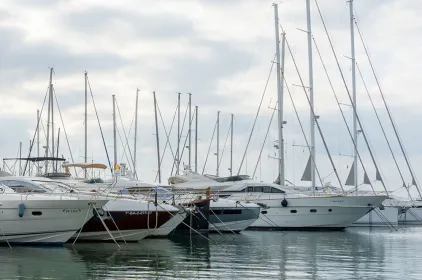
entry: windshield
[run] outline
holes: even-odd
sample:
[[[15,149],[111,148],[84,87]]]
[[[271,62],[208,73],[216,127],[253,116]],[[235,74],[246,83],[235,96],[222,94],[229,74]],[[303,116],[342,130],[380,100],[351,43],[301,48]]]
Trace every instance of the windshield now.
[[[69,190],[70,189],[63,184],[61,184],[56,182],[46,181],[41,181],[33,180],[34,183],[38,185],[38,187],[45,190],[49,192],[68,192]]]
[[[36,184],[32,182],[16,180],[5,180],[0,182],[2,184],[12,189],[16,192],[19,193],[26,193],[31,192],[44,193],[48,191],[40,187]]]
[[[218,182],[224,182],[237,181],[248,180],[251,178],[247,175],[239,175],[235,176],[225,177],[220,177],[212,178]]]

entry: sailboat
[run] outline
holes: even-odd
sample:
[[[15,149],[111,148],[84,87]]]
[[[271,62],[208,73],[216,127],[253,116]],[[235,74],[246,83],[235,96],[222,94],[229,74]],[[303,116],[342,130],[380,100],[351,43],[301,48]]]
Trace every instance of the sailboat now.
[[[262,218],[255,221],[249,228],[264,229],[286,229],[305,230],[326,229],[340,230],[349,226],[381,203],[388,197],[384,195],[372,195],[355,197],[342,195],[336,196],[320,196],[314,192],[313,196],[298,193],[284,186],[284,164],[283,123],[283,94],[284,72],[285,33],[282,34],[282,49],[280,57],[280,50],[278,10],[278,5],[274,3],[275,23],[278,105],[278,140],[280,144],[279,153],[279,168],[280,184],[258,182],[250,179],[248,175],[241,175],[226,177],[208,176],[189,171],[185,171],[184,175],[176,175],[169,178],[169,183],[174,184],[175,188],[197,191],[206,187],[210,187],[212,191],[220,196],[227,197],[236,200],[256,203],[262,207]],[[310,166],[313,190],[315,188],[314,164],[315,156],[315,144],[313,128],[311,124],[311,154],[312,160]],[[312,99],[312,77],[311,40],[309,2],[307,0],[308,18],[308,43],[310,59],[310,94]],[[312,100],[310,104],[312,124],[315,119]]]

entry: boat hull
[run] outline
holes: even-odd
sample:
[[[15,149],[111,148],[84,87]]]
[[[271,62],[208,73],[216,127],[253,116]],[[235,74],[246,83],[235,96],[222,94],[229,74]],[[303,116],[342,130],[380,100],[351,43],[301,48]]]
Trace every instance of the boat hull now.
[[[262,199],[252,200],[256,203],[261,203],[267,209],[262,209],[260,218],[255,221],[249,228],[254,229],[307,230],[341,230],[351,225],[370,211],[385,200],[386,196],[362,196],[358,197],[338,196],[336,197],[304,197],[286,198],[287,203],[286,207],[281,206],[283,199]]]
[[[228,203],[222,204],[222,198],[216,203],[211,203],[210,213],[209,220],[210,221],[209,230],[211,232],[217,231],[222,232],[239,232],[246,229],[254,223],[259,217],[261,208],[258,205],[249,203],[238,203],[234,200],[233,203]]]
[[[157,207],[151,203],[133,200],[119,199],[107,203],[104,207],[105,211],[91,218],[83,227],[80,233],[76,233],[72,238],[82,241],[113,241],[113,237],[117,241],[126,241],[134,242],[139,241],[151,234],[155,233],[164,235],[172,230],[177,226],[179,219],[177,218],[179,209],[168,205],[158,205]]]
[[[398,222],[398,208],[394,206],[384,206],[383,209],[378,207],[361,218],[355,222],[350,226],[355,227],[368,227],[366,226],[375,227],[386,227],[397,226]]]
[[[93,209],[89,207],[88,203],[93,203],[92,201],[76,200],[37,200],[7,201],[0,201],[0,242],[8,242],[11,244],[53,244],[59,245],[64,243],[69,240],[74,233],[83,225],[85,218],[90,219],[93,215]],[[18,208],[22,202],[24,205],[23,217],[19,217]],[[104,205],[106,203],[97,202],[96,207]]]

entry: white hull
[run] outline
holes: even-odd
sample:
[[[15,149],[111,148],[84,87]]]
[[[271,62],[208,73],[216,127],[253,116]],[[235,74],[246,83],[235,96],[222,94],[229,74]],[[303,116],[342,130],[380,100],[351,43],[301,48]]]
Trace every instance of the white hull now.
[[[88,212],[88,203],[93,201],[79,200],[53,200],[51,197],[46,200],[21,200],[23,201],[4,200],[0,202],[0,242],[18,243],[55,244],[64,244],[78,229],[82,227],[86,216],[88,221],[93,215],[92,207]],[[18,208],[20,203],[24,203],[25,207],[22,218],[18,214]],[[105,202],[98,202],[96,207],[105,205]]]
[[[394,206],[385,206],[383,211],[379,208],[376,208],[376,210],[370,212],[351,225],[351,226],[356,227],[365,227],[369,226],[384,227],[397,226],[398,222],[398,208]],[[381,213],[382,217],[378,214],[376,213]]]
[[[115,241],[120,241],[135,242],[139,241],[151,234],[152,230],[148,229],[139,229],[135,230],[130,230],[110,231],[113,237],[113,238],[109,234],[106,230],[102,231],[90,232],[81,232],[78,238],[77,233],[72,236],[72,239],[76,239],[76,241],[100,241],[107,242],[111,241],[112,243],[114,237]]]
[[[177,226],[186,218],[187,214],[186,212],[182,212],[184,213],[179,213],[175,214],[172,218],[163,225],[157,229],[152,229],[149,235],[150,236],[159,236],[163,237],[168,235],[171,232],[176,229]]]
[[[262,211],[259,219],[254,222],[249,228],[278,229],[342,229],[348,227],[362,217],[372,209],[372,205],[379,205],[386,198],[382,196],[362,196],[356,197],[338,196],[336,197],[300,197],[286,198],[288,204],[286,208],[281,205],[282,197],[279,199],[259,199],[251,200],[252,202],[265,204],[263,205],[268,207]]]

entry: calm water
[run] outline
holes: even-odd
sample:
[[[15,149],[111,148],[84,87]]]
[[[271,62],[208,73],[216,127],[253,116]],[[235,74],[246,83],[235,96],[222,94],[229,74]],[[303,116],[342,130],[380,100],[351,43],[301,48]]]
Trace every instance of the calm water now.
[[[122,245],[121,250],[114,244],[78,244],[71,246],[47,248],[43,247],[15,247],[12,251],[6,247],[0,247],[0,279],[174,279],[187,278],[196,279],[200,278],[221,279],[291,279],[422,279],[422,227],[415,227],[402,229],[392,233],[384,229],[352,229],[342,232],[266,232],[248,231],[238,235],[210,235],[211,242],[199,236],[167,239],[148,239],[136,244]]]

